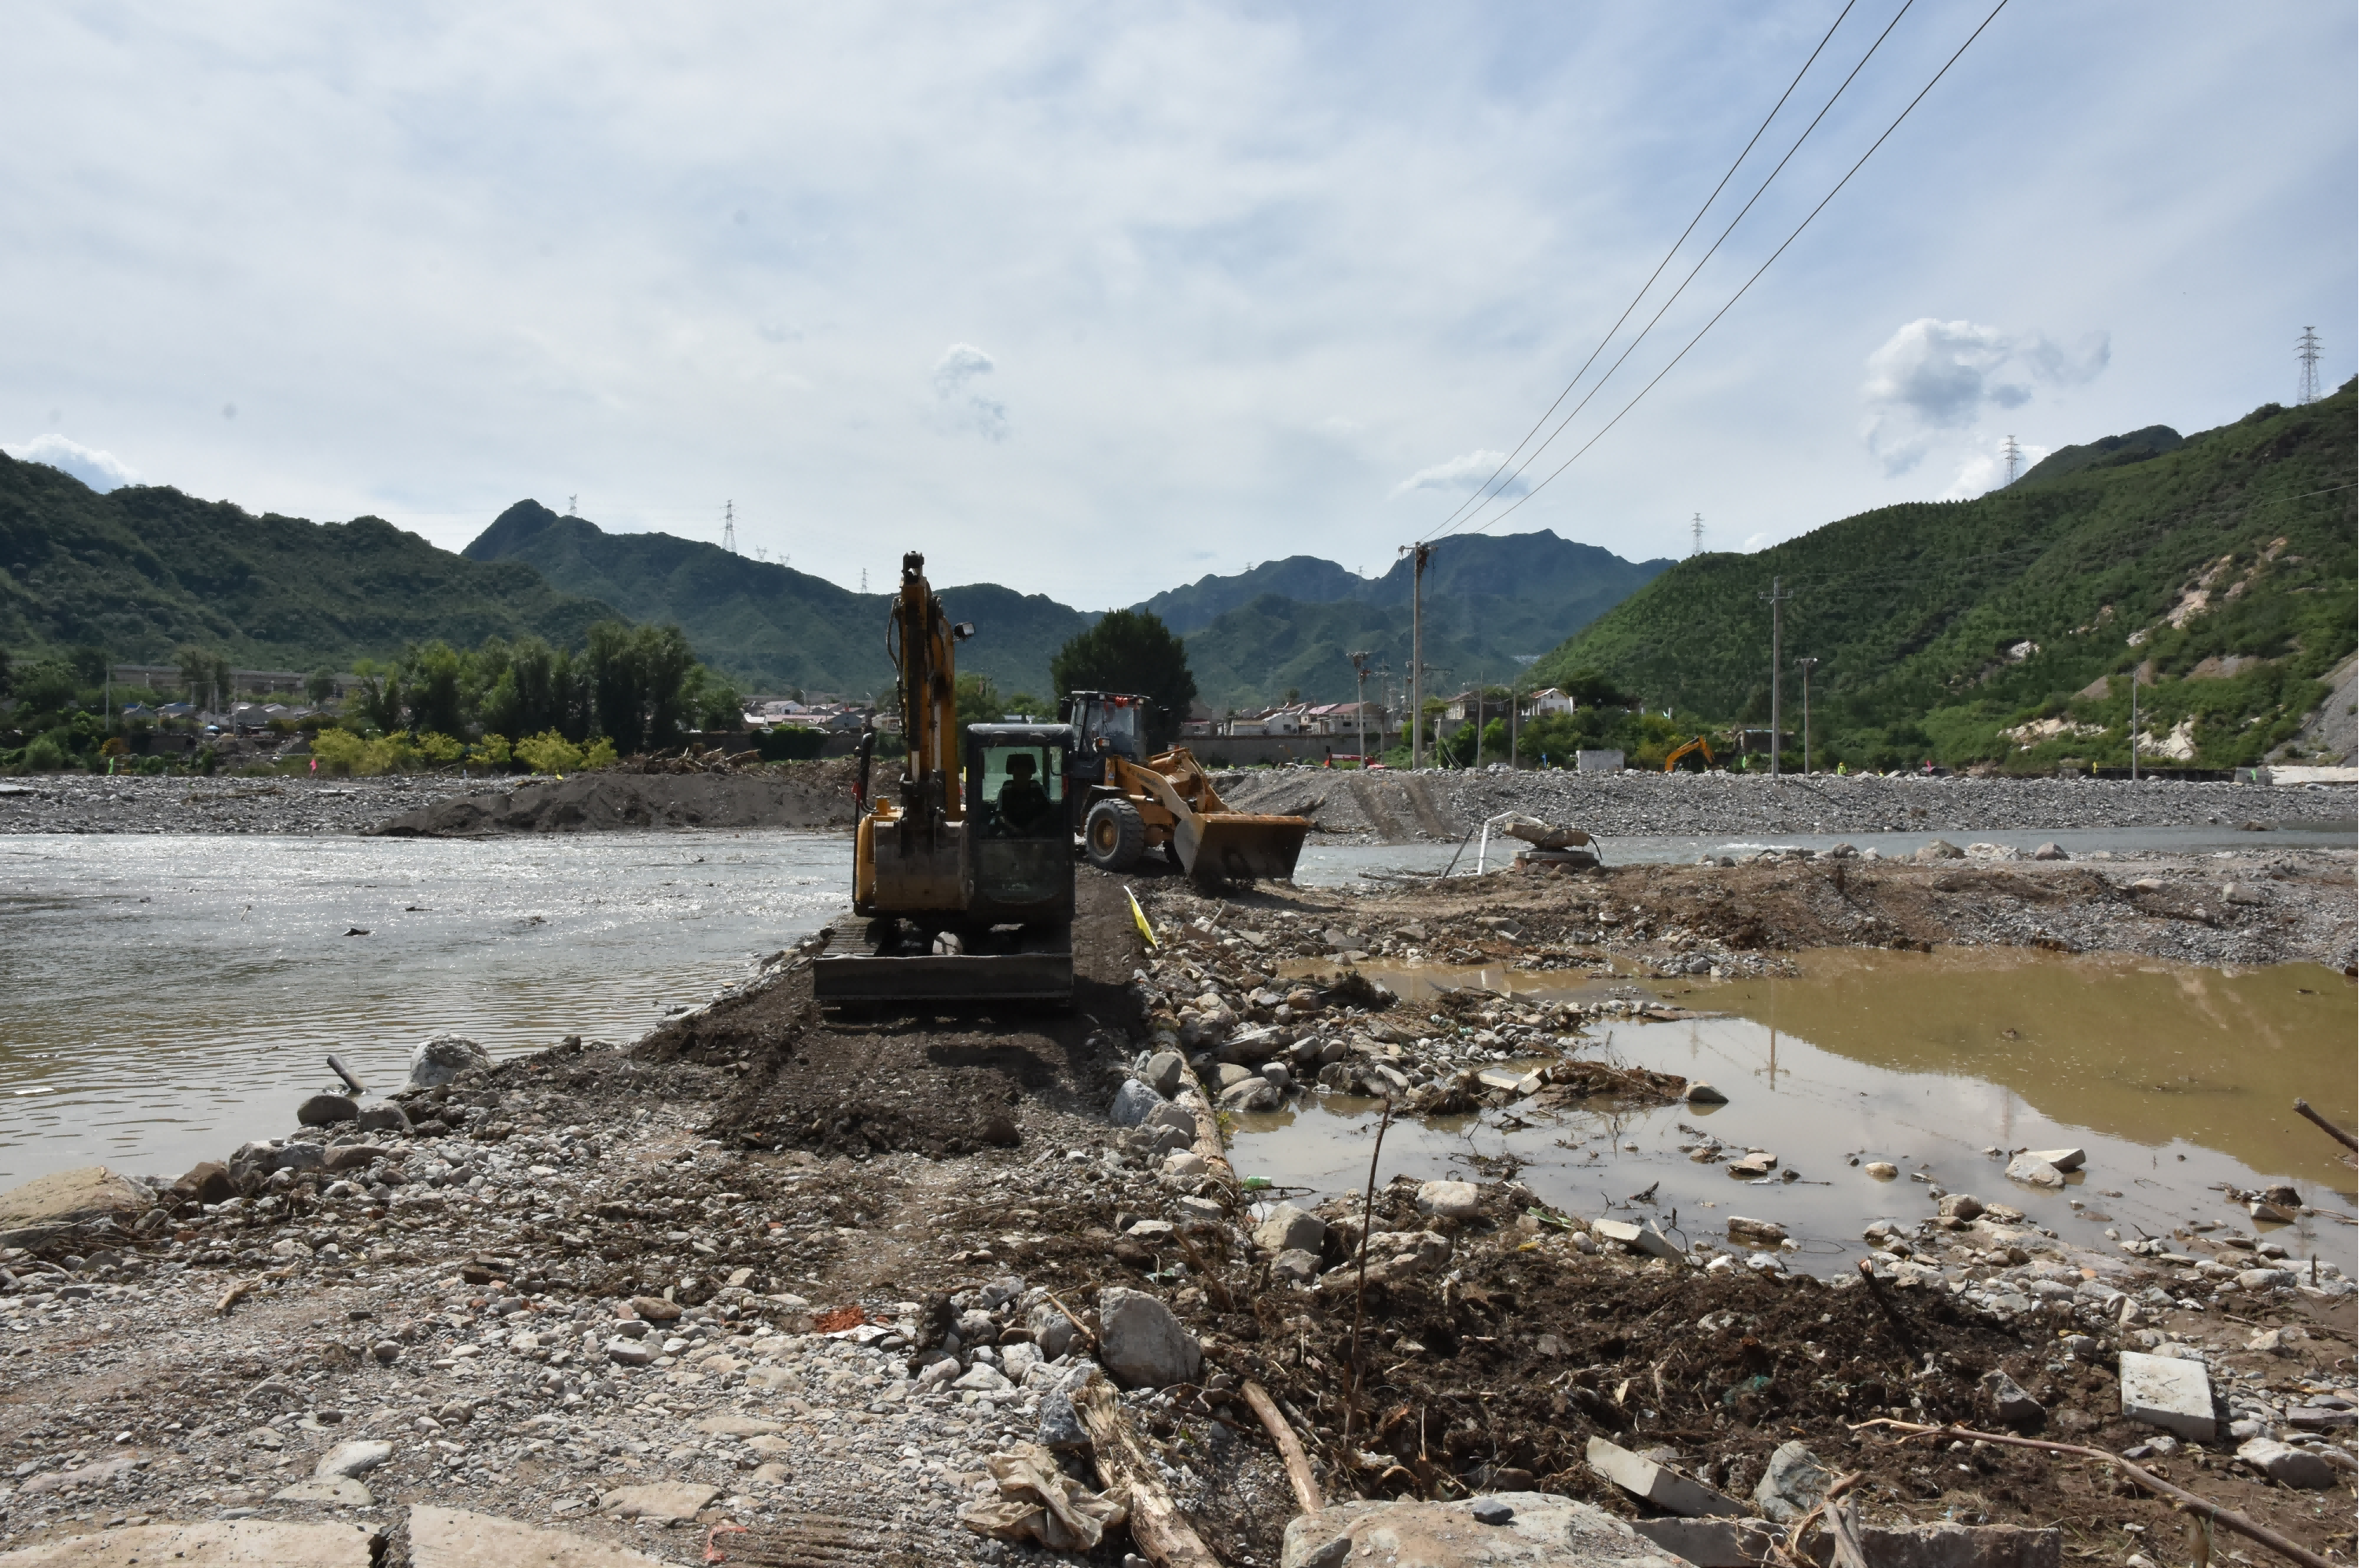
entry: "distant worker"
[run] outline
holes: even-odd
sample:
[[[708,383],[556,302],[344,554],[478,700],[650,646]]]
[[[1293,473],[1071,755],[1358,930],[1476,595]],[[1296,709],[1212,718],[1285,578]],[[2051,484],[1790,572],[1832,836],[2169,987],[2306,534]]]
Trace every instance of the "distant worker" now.
[[[1847,766],[1843,761],[1839,761],[1835,771],[1838,776],[1847,776]]]
[[[1026,834],[1035,833],[1053,810],[1048,794],[1036,777],[1037,764],[1031,756],[1018,753],[1008,759],[1009,778],[999,792],[996,804],[1002,825],[1012,833]]]

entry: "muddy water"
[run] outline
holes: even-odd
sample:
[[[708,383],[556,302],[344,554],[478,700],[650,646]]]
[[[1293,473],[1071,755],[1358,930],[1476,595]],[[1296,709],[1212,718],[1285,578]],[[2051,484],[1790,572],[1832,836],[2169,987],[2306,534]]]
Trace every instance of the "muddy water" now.
[[[75,1164],[105,1163],[136,1174],[173,1174],[252,1138],[284,1134],[302,1096],[335,1085],[323,1059],[332,1050],[377,1092],[399,1087],[412,1045],[447,1029],[502,1053],[548,1046],[569,1033],[625,1041],[748,972],[749,962],[814,929],[843,902],[846,851],[842,835],[711,832],[473,841],[239,836],[27,836],[0,839],[0,1187]]]
[[[2352,1120],[2359,995],[2340,975],[2309,964],[2236,972],[2137,961],[1984,952],[1925,954],[1840,952],[1806,954],[1799,980],[1650,983],[1647,989],[1723,1018],[1600,1027],[1583,1052],[1713,1083],[1732,1097],[1726,1106],[1593,1107],[1551,1116],[1526,1108],[1391,1127],[1381,1175],[1464,1176],[1512,1155],[1535,1192],[1577,1214],[1652,1218],[1694,1237],[1722,1235],[1730,1214],[1781,1221],[1805,1246],[1796,1263],[1822,1270],[1862,1250],[1861,1229],[1876,1217],[1922,1218],[1930,1185],[2015,1204],[2067,1240],[2095,1247],[2199,1221],[2252,1232],[2250,1220],[2217,1189],[2292,1181],[2321,1214],[2273,1236],[2292,1253],[2354,1265],[2354,1176],[2324,1135],[2288,1111],[2297,1094],[2347,1125]],[[1246,1118],[1237,1143],[1240,1171],[1329,1193],[1357,1191],[1366,1174],[1375,1105],[1331,1099],[1325,1108]],[[2069,1146],[2088,1149],[2087,1166],[2060,1194],[2017,1186],[1987,1150]],[[1541,985],[1552,977],[1428,970],[1385,974],[1406,995],[1453,980],[1552,998],[1635,986]],[[1771,1150],[1799,1179],[1747,1185],[1681,1151],[1707,1136],[1727,1145]],[[1897,1165],[1900,1178],[1878,1182],[1864,1171],[1875,1160]]]

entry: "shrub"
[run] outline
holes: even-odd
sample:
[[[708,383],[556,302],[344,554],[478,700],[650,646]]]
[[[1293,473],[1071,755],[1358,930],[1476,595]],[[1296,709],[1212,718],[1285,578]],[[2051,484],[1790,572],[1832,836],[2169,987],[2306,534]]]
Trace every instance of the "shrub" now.
[[[429,733],[420,737],[417,749],[430,763],[439,767],[456,763],[465,755],[467,748],[462,743],[442,733]]]
[[[508,766],[512,756],[510,745],[506,737],[495,733],[487,733],[469,750],[470,760],[479,765],[496,768]]]
[[[338,728],[322,728],[313,738],[312,750],[323,771],[341,776],[349,776],[358,771],[364,771],[369,745],[352,732]]]
[[[513,748],[514,756],[525,763],[536,774],[559,774],[578,769],[583,761],[583,753],[556,731],[551,729],[516,742]],[[608,746],[608,758],[612,760],[612,747]]]
[[[66,767],[69,759],[61,747],[49,736],[44,735],[35,739],[27,749],[25,756],[25,767],[33,771],[55,771]]]
[[[581,767],[586,769],[595,769],[612,767],[617,761],[617,752],[614,745],[607,736],[600,735],[592,739],[582,757]]]

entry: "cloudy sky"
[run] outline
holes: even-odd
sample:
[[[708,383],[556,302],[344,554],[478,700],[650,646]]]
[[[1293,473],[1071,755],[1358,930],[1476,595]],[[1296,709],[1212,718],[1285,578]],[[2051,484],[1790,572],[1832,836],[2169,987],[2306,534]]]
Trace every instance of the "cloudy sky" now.
[[[988,577],[1093,608],[1295,551],[1375,571],[1447,518],[1571,379],[1843,8],[1840,0],[1782,5],[612,6],[109,2],[17,7],[0,72],[0,443],[104,482],[132,479],[321,519],[374,512],[455,549],[516,498],[713,540],[733,500],[742,545],[853,586],[922,547],[941,583]],[[1636,557],[1684,552],[1694,512],[1713,548],[1745,549],[1886,501],[1975,494],[1995,482],[2001,439],[2039,451],[2158,421],[2194,430],[2294,393],[2296,333],[2318,326],[2329,386],[2354,374],[2356,207],[2353,7],[2015,0],[1801,237],[1648,397],[1502,527],[1546,528]],[[1510,499],[1590,439],[1770,254],[1985,16],[1989,0],[1916,0],[1725,244]],[[1860,0],[1635,321],[1645,321],[1893,20],[1901,0]]]

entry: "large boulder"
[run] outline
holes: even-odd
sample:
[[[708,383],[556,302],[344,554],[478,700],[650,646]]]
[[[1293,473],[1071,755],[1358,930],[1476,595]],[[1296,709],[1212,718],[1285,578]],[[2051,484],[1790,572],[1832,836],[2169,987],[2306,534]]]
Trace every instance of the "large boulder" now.
[[[1327,1228],[1323,1221],[1291,1203],[1276,1205],[1252,1231],[1255,1246],[1272,1255],[1297,1249],[1317,1253],[1321,1247]]]
[[[1777,1523],[1791,1523],[1817,1506],[1834,1478],[1804,1443],[1798,1440],[1782,1443],[1774,1451],[1766,1470],[1755,1488],[1755,1501],[1765,1517]]]
[[[1482,1194],[1476,1183],[1456,1181],[1429,1181],[1419,1185],[1416,1200],[1419,1212],[1436,1218],[1458,1220],[1471,1219],[1481,1213]]]
[[[1116,1381],[1126,1388],[1164,1388],[1198,1381],[1203,1358],[1199,1343],[1156,1297],[1121,1287],[1103,1290],[1099,1298],[1101,1364]]]
[[[28,1245],[52,1230],[114,1218],[128,1224],[144,1215],[156,1203],[155,1194],[147,1187],[98,1165],[52,1173],[0,1192],[0,1245]]]
[[[1162,1104],[1162,1098],[1149,1085],[1134,1079],[1124,1081],[1114,1094],[1108,1109],[1108,1119],[1116,1127],[1127,1128],[1140,1126],[1151,1112]]]
[[[1496,1568],[1684,1568],[1683,1564],[1625,1524],[1587,1503],[1551,1494],[1507,1491],[1454,1502],[1343,1501],[1289,1521],[1283,1539],[1281,1568],[1445,1568],[1478,1563]]]
[[[408,1087],[413,1090],[433,1088],[449,1083],[463,1071],[493,1065],[489,1051],[476,1042],[455,1035],[442,1033],[420,1043],[411,1052]]]

